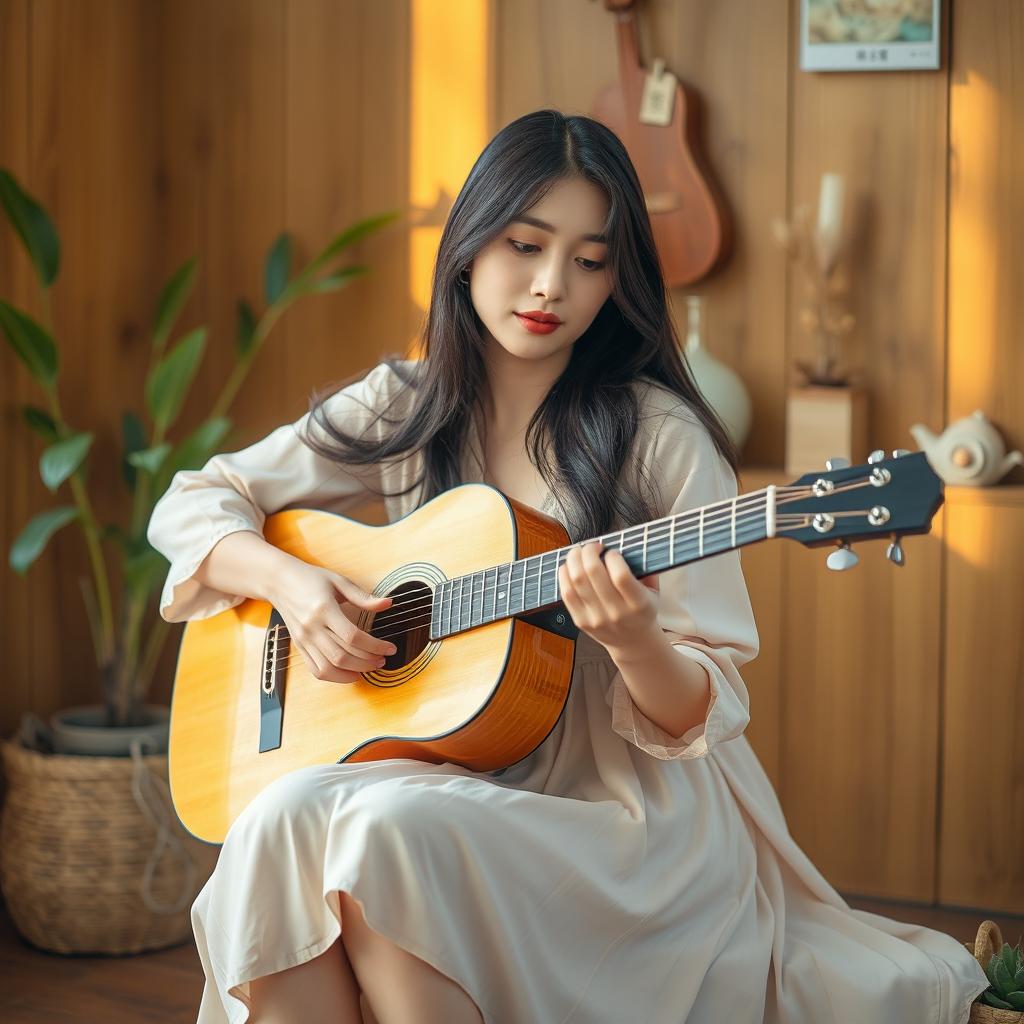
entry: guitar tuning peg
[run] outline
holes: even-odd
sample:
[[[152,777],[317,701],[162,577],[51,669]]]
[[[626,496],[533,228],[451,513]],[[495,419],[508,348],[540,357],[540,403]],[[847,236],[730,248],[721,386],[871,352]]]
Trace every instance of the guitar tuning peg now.
[[[834,457],[827,459],[825,464],[827,470],[831,471],[840,469],[849,468],[851,464],[849,459],[841,456],[834,456]]]
[[[875,450],[868,456],[867,461],[870,464],[875,464],[885,459],[886,455],[884,450],[878,449],[880,450]]]
[[[892,451],[892,458],[900,458],[911,454],[911,450],[899,448]]]
[[[827,568],[837,571],[843,571],[852,568],[858,564],[859,560],[859,556],[853,552],[848,543],[842,542],[837,545],[837,549],[829,554],[826,560]]]
[[[901,567],[905,565],[905,558],[900,539],[899,534],[892,534],[893,539],[887,548],[886,553],[886,557],[895,565]]]

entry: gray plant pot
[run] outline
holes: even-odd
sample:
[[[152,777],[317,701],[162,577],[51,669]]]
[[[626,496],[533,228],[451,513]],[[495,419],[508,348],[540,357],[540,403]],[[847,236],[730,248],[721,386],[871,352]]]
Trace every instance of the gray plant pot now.
[[[143,724],[132,726],[106,726],[106,708],[102,705],[92,705],[67,708],[55,713],[49,721],[56,753],[77,755],[130,756],[132,739],[140,739],[143,744],[142,752],[147,754],[167,752],[170,708],[166,706],[145,704],[142,709]]]

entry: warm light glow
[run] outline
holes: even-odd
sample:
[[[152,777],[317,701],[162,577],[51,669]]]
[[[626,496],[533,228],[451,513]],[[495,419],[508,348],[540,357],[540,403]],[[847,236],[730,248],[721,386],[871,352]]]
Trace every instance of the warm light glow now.
[[[963,76],[951,78],[951,141],[952,147],[949,234],[949,260],[947,416],[949,423],[980,407],[992,413],[991,396],[1000,394],[999,367],[996,363],[1000,275],[1006,273],[997,237],[1011,212],[997,202],[1011,200],[1012,184],[999,178],[1010,165],[1003,130],[1010,125],[1000,125],[1000,115],[1008,116],[993,83],[974,70],[966,70]],[[936,430],[941,424],[928,424]]]
[[[432,273],[440,236],[449,208],[479,153],[489,140],[488,106],[489,0],[461,0],[457,3],[439,3],[435,0],[412,0],[411,80],[410,195],[413,226],[410,232],[410,292],[414,302],[425,311],[429,304]]]

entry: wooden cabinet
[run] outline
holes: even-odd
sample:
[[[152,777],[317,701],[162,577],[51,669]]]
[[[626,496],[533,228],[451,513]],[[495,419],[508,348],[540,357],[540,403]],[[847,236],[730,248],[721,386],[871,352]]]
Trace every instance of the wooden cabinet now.
[[[742,559],[761,638],[761,655],[744,673],[751,696],[750,739],[778,791],[794,837],[834,885],[844,893],[1017,912],[1024,909],[1024,533],[1024,486],[949,489],[929,535],[905,539],[906,565],[899,569],[886,560],[882,543],[855,546],[861,562],[852,570],[838,574],[825,568],[826,549],[808,549],[794,542],[772,541],[744,549]],[[788,481],[781,470],[746,469],[741,476],[744,491]]]

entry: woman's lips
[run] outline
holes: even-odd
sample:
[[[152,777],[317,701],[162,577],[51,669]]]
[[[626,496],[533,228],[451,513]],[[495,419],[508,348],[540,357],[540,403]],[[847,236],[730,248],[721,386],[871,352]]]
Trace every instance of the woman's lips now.
[[[523,327],[531,333],[538,334],[550,334],[562,325],[558,323],[546,323],[534,320],[528,317],[523,316],[516,312],[515,315]]]

